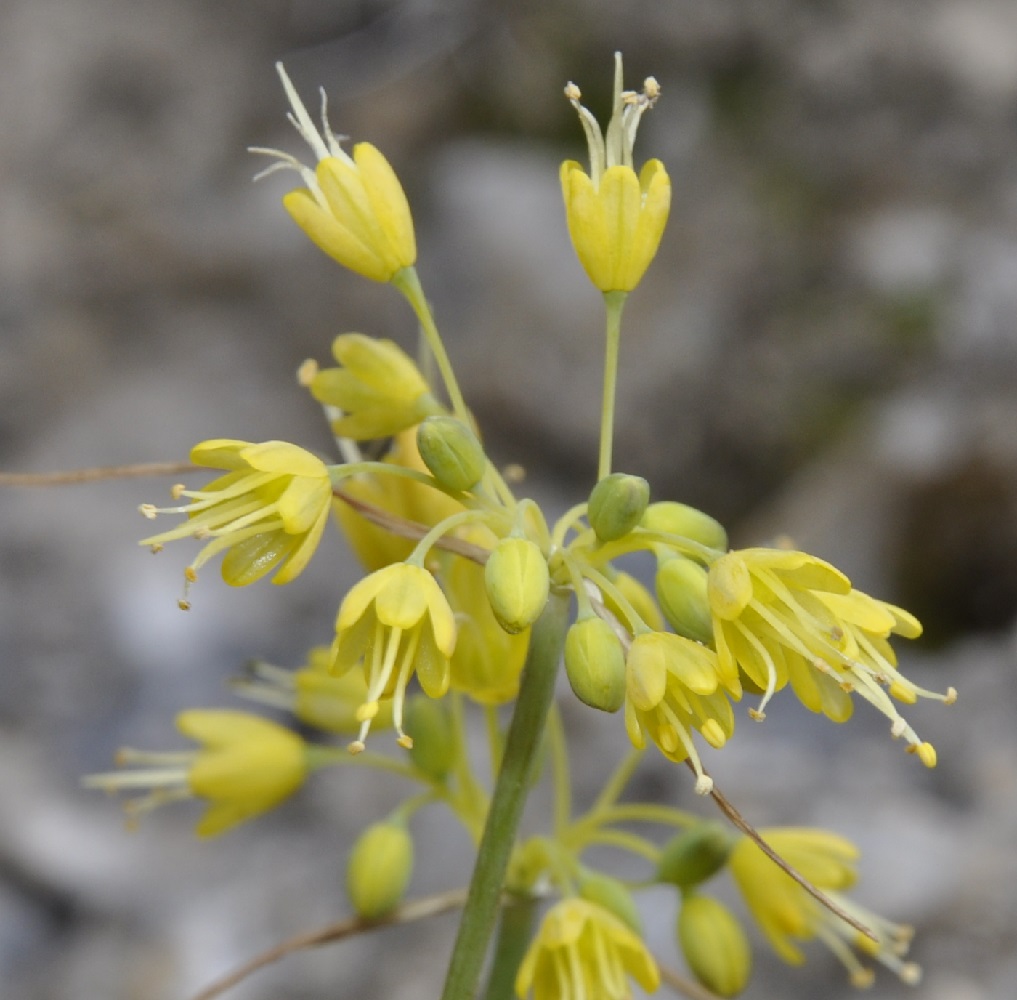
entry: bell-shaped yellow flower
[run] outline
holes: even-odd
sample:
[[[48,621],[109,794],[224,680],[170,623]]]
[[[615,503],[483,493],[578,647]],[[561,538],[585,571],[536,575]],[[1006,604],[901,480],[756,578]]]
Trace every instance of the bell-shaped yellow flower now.
[[[395,563],[371,574],[353,587],[344,598],[336,620],[336,638],[332,650],[334,672],[341,675],[362,661],[367,682],[367,693],[358,713],[361,724],[360,737],[349,746],[352,752],[360,752],[382,699],[392,698],[393,720],[402,746],[412,746],[412,740],[403,732],[402,720],[406,686],[415,672],[425,693],[432,697],[441,697],[448,690],[450,675],[449,661],[455,648],[456,628],[454,615],[438,583],[426,569],[411,563]]]
[[[387,160],[373,145],[362,141],[353,147],[352,156],[344,151],[329,125],[323,99],[321,132],[314,124],[280,62],[276,67],[291,105],[290,120],[315,154],[319,163],[313,171],[297,159],[278,150],[254,148],[250,151],[275,157],[279,161],[258,176],[263,176],[278,169],[293,169],[300,174],[306,186],[288,194],[282,199],[289,214],[320,249],[349,269],[372,280],[386,282],[416,261],[416,247],[412,217],[402,186]]]
[[[431,394],[427,383],[412,360],[392,341],[372,338],[356,332],[338,335],[333,342],[333,355],[341,367],[315,370],[306,383],[313,397],[320,402],[342,412],[331,421],[332,432],[339,437],[361,440],[388,437],[419,423],[428,415],[440,414],[444,411]]]
[[[523,999],[532,992],[533,1000],[577,1000],[583,998],[602,1000],[629,1000],[632,994],[628,979],[632,978],[649,993],[658,989],[660,976],[657,965],[642,939],[621,920],[602,906],[583,899],[571,898],[559,902],[547,913],[536,936],[520,965],[515,986],[517,995]]]
[[[203,745],[201,750],[159,753],[124,749],[118,753],[118,763],[137,765],[137,770],[90,776],[83,781],[86,786],[110,791],[143,790],[148,793],[128,801],[124,807],[132,820],[158,806],[173,801],[196,797],[208,800],[209,806],[195,830],[200,837],[214,836],[281,803],[303,784],[309,771],[305,744],[299,736],[275,722],[239,711],[217,710],[187,710],[176,717],[179,732]]]
[[[697,775],[696,791],[707,795],[713,788],[712,780],[705,774],[691,735],[693,729],[699,730],[711,746],[722,747],[734,731],[734,715],[726,695],[720,690],[716,656],[712,650],[688,639],[666,632],[647,632],[634,636],[626,662],[625,724],[629,737],[635,746],[643,748],[647,733],[665,756],[678,763],[690,759]]]
[[[617,53],[612,117],[605,134],[592,114],[580,104],[580,89],[570,82],[564,92],[576,109],[587,136],[590,155],[590,173],[585,172],[577,161],[564,161],[560,173],[569,232],[580,261],[594,285],[603,292],[628,292],[637,286],[657,251],[669,213],[672,186],[661,161],[654,159],[647,161],[637,175],[633,167],[632,151],[641,114],[654,105],[660,89],[653,77],[646,80],[642,94],[622,90],[622,57]]]
[[[872,983],[872,972],[861,963],[852,948],[892,969],[906,982],[914,983],[921,974],[918,966],[902,960],[908,949],[913,932],[910,927],[895,924],[850,902],[841,894],[855,884],[858,849],[847,839],[826,830],[810,828],[779,828],[759,830],[761,837],[788,865],[876,935],[876,943],[826,908],[760,850],[752,840],[743,837],[736,845],[729,860],[731,873],[751,915],[779,957],[790,964],[799,965],[806,959],[797,943],[819,938],[845,964],[855,985],[864,987]]]
[[[760,719],[771,695],[789,682],[800,701],[810,710],[823,713],[836,722],[846,721],[852,712],[851,694],[856,693],[874,705],[891,720],[893,736],[904,737],[926,766],[935,766],[935,753],[930,744],[922,743],[894,706],[890,695],[910,704],[920,695],[951,703],[957,696],[952,687],[944,696],[918,688],[896,671],[896,658],[887,640],[891,633],[916,638],[922,626],[907,612],[852,589],[847,577],[831,565],[804,552],[780,549],[755,548],[729,552],[710,566],[707,589],[721,674],[729,688],[737,687],[739,670],[764,693],[760,707],[751,714]]]
[[[161,513],[187,514],[187,520],[176,528],[141,540],[158,551],[166,542],[189,537],[209,540],[184,573],[189,583],[195,581],[198,568],[219,552],[227,551],[222,566],[222,578],[233,587],[250,584],[275,568],[274,584],[289,583],[305,568],[320,540],[331,507],[332,487],[325,463],[300,447],[280,441],[256,443],[216,438],[194,446],[190,458],[196,465],[230,470],[200,490],[189,490],[180,485],[173,488],[174,498],[187,497],[191,503],[167,509],[144,504],[139,510],[150,519]]]

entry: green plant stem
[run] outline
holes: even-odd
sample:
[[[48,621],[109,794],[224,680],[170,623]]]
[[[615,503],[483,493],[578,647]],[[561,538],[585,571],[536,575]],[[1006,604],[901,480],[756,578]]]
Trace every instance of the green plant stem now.
[[[509,903],[502,908],[494,955],[484,1000],[514,1000],[514,985],[519,966],[529,944],[536,907],[536,900],[532,898],[520,898]]]
[[[570,593],[552,591],[545,609],[533,627],[530,646],[517,700],[507,736],[502,763],[495,786],[467,898],[448,969],[442,1000],[473,1000],[486,951],[496,918],[506,872],[553,697],[555,678],[562,651],[570,606]]]
[[[616,388],[622,310],[628,294],[622,291],[604,292],[606,311],[606,339],[599,461],[598,466],[598,481],[610,474],[611,469]]]

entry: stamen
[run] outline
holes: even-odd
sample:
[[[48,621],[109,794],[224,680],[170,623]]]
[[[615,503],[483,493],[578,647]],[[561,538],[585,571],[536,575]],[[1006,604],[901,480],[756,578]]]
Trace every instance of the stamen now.
[[[313,150],[319,160],[329,158],[330,151],[321,138],[297,92],[289,78],[281,62],[276,62],[276,69],[282,83],[284,90],[293,110],[287,116],[298,132]]]

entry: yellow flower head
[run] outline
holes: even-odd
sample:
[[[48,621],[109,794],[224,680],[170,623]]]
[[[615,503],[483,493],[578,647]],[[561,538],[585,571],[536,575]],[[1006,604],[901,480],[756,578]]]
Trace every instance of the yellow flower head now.
[[[918,688],[896,671],[896,658],[887,640],[892,633],[912,638],[920,634],[922,626],[907,612],[852,589],[849,579],[833,566],[801,551],[758,548],[728,552],[710,566],[707,588],[722,679],[732,691],[739,687],[739,670],[765,694],[759,707],[750,714],[762,719],[769,698],[789,682],[803,705],[840,723],[852,715],[852,692],[873,704],[891,720],[893,736],[906,738],[910,749],[929,767],[936,763],[932,745],[921,741],[892,703],[890,695],[910,704],[920,695],[951,703],[957,696],[952,687],[945,696]]]
[[[208,800],[209,806],[195,830],[200,837],[215,836],[252,817],[275,807],[302,786],[308,772],[306,748],[301,738],[289,730],[264,718],[237,711],[219,710],[188,710],[176,716],[178,731],[203,745],[198,751],[159,753],[122,749],[118,755],[118,763],[139,765],[138,770],[89,776],[84,784],[111,792],[140,788],[148,793],[127,802],[125,808],[132,821],[155,807],[173,801],[195,797]]]
[[[188,583],[195,581],[198,568],[218,553],[227,550],[222,566],[222,578],[232,586],[248,585],[275,568],[274,584],[289,583],[305,568],[320,539],[331,506],[332,489],[327,468],[317,457],[294,445],[277,441],[258,443],[216,438],[194,446],[190,458],[196,465],[230,470],[200,490],[189,490],[180,485],[173,488],[174,498],[189,497],[190,504],[165,509],[143,504],[139,510],[150,519],[161,513],[185,513],[189,518],[177,528],[141,540],[157,551],[166,542],[188,537],[209,540],[185,572]]]
[[[580,104],[581,92],[570,82],[564,92],[578,112],[587,137],[590,156],[590,173],[586,173],[577,161],[564,161],[560,173],[569,232],[577,254],[592,283],[603,292],[628,292],[637,286],[657,251],[670,209],[671,183],[662,163],[655,158],[646,162],[637,176],[633,166],[633,147],[640,118],[656,102],[660,87],[652,77],[645,80],[643,92],[622,91],[622,62],[620,53],[616,53],[613,112],[605,134],[592,114]]]
[[[290,121],[315,154],[319,163],[314,171],[287,153],[272,149],[252,148],[252,152],[273,156],[279,161],[257,176],[261,177],[278,169],[297,170],[306,186],[285,196],[283,202],[290,215],[318,247],[346,268],[373,280],[387,282],[417,260],[412,216],[400,182],[385,157],[371,144],[363,142],[353,146],[352,157],[342,149],[327,120],[325,97],[322,91],[322,123],[318,131],[280,62],[276,67],[291,105]]]
[[[393,720],[402,746],[411,747],[413,742],[401,729],[406,686],[415,671],[425,693],[432,697],[441,697],[448,690],[450,675],[449,661],[455,648],[456,630],[454,615],[438,583],[428,571],[412,563],[395,563],[373,573],[354,586],[344,598],[336,620],[336,638],[332,650],[332,670],[341,675],[363,660],[368,692],[357,714],[361,724],[359,738],[350,745],[351,752],[361,751],[382,698],[392,698]]]
[[[515,984],[517,996],[524,999],[532,989],[533,1000],[578,1000],[584,998],[603,1000],[631,1000],[630,977],[651,993],[659,986],[659,970],[652,956],[639,936],[617,917],[603,907],[583,899],[573,898],[561,901],[547,913],[535,938],[520,965]]]
[[[426,416],[443,412],[413,361],[393,341],[376,339],[357,333],[348,333],[337,336],[333,343],[333,355],[341,367],[313,371],[307,382],[312,396],[320,402],[341,412],[331,421],[333,433],[339,437],[361,440],[387,437],[420,423]]]
[[[918,966],[901,960],[906,953],[913,933],[908,926],[894,924],[852,903],[841,894],[855,883],[858,849],[849,840],[826,830],[809,828],[761,829],[762,839],[793,869],[876,935],[876,942],[860,934],[855,928],[822,905],[747,838],[740,839],[729,858],[730,870],[750,913],[779,957],[790,964],[800,965],[806,958],[796,943],[818,938],[846,965],[855,986],[868,986],[873,979],[871,970],[862,965],[852,948],[892,969],[906,982],[915,983],[920,975]]]
[[[690,758],[697,775],[696,791],[707,795],[713,788],[712,780],[705,774],[691,735],[692,728],[700,731],[710,745],[721,748],[734,731],[734,716],[726,695],[720,690],[716,658],[712,650],[685,638],[666,632],[645,632],[634,637],[627,658],[625,714],[626,728],[633,745],[643,748],[647,733],[665,756],[678,763]]]

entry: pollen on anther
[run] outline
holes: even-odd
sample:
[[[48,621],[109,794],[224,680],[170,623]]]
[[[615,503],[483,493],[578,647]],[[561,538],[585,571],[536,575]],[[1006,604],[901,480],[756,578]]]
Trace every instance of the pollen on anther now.
[[[757,709],[749,707],[748,712],[749,717],[756,721],[763,721],[766,717],[766,713]]]
[[[297,380],[299,385],[306,388],[312,383],[319,370],[319,366],[316,360],[312,358],[307,358],[299,367],[297,371]]]
[[[138,510],[146,519],[152,520],[156,519],[158,511],[154,504],[148,503],[143,503],[139,505]]]
[[[564,89],[565,96],[571,101],[579,101],[581,98],[581,92],[579,87],[570,81]]]
[[[163,550],[164,546],[160,543],[154,543],[149,546],[150,551],[153,555],[157,554]]]
[[[947,705],[951,705],[956,702],[958,695],[956,688],[949,686],[943,700],[943,704]]]
[[[347,747],[348,752],[352,755],[356,755],[362,753],[365,749],[365,745],[363,741],[359,740],[354,740],[349,743]]]
[[[695,784],[695,789],[696,794],[703,796],[711,794],[714,787],[713,779],[707,775],[701,775],[697,777]]]
[[[644,80],[644,92],[646,96],[650,101],[654,101],[660,96],[661,90],[659,83],[654,77],[650,76]]]
[[[401,734],[397,739],[397,744],[405,749],[409,750],[413,748],[414,743],[413,738],[406,734]]]
[[[182,483],[178,483],[171,486],[170,492],[172,499],[177,500],[182,496],[186,489],[186,485]]]
[[[193,567],[189,566],[184,569],[184,575],[187,582],[192,584],[197,582],[198,576]]]
[[[184,599],[178,599],[177,604],[178,608],[182,611],[191,611],[191,603]]]

